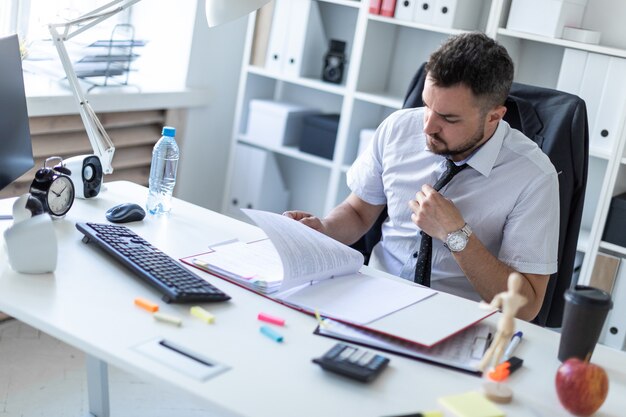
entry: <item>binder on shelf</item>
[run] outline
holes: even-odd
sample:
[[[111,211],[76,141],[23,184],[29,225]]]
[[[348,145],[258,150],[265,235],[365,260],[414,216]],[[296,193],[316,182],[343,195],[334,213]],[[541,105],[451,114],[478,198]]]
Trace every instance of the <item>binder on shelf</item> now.
[[[623,76],[626,71],[626,59],[588,52],[565,49],[557,85],[557,89],[576,94],[585,100],[588,116],[590,139],[590,146],[612,152],[613,146],[616,142],[619,128],[619,113],[614,109],[622,109],[626,103],[626,80]]]
[[[275,0],[274,9],[269,38],[265,67],[269,71],[280,73],[282,70],[283,63],[285,59],[286,48],[286,44],[285,40],[288,36],[291,5],[291,0]]]
[[[269,44],[266,59],[266,68],[270,71],[296,77],[306,74],[313,74],[319,79],[319,71],[323,61],[323,56],[326,51],[327,43],[318,3],[307,0],[276,0],[275,9],[269,39]]]
[[[369,13],[372,14],[380,14],[381,10],[381,6],[382,0],[370,0]]]
[[[432,24],[433,19],[435,10],[435,0],[418,0],[414,10],[413,19],[414,22],[422,24]]]
[[[565,48],[557,82],[556,89],[575,95],[579,95],[582,81],[584,74],[588,53],[580,50]],[[587,104],[587,110],[589,115],[589,108]]]
[[[412,21],[415,10],[416,5],[418,2],[418,0],[401,0],[397,3],[394,17],[397,19],[402,20]]]
[[[318,2],[307,0],[292,0],[290,17],[288,38],[286,40],[286,58],[283,64],[283,74],[294,77],[309,76],[320,77],[320,69],[323,63],[323,58],[328,44],[326,38],[323,24]]]
[[[608,254],[598,253],[595,261],[590,280],[590,286],[601,289],[611,294],[613,288],[620,262],[620,258]]]
[[[483,0],[436,0],[434,10],[432,24],[436,26],[448,28],[471,30],[477,29],[479,23],[480,15],[483,5]]]
[[[599,147],[613,153],[614,145],[617,143],[620,126],[620,114],[626,104],[626,69],[626,59],[613,57],[610,57],[600,101],[593,131],[590,131],[590,143],[595,147]]]
[[[626,347],[626,263],[622,261],[619,267],[618,275],[616,279],[611,297],[613,301],[613,307],[609,312],[602,332],[600,338],[601,343],[617,349],[622,350]]]
[[[255,22],[255,26],[250,60],[250,64],[259,67],[264,67],[266,60],[268,48],[274,9],[274,2],[269,2],[257,11]]]
[[[241,208],[256,208],[281,213],[288,209],[289,192],[286,188],[274,156],[271,152],[266,151],[241,144],[237,144],[235,150],[233,174],[229,198],[229,215],[246,220],[245,216],[242,216]]]
[[[389,17],[393,17],[395,13],[396,5],[396,0],[382,0],[381,6],[380,13],[383,16]]]

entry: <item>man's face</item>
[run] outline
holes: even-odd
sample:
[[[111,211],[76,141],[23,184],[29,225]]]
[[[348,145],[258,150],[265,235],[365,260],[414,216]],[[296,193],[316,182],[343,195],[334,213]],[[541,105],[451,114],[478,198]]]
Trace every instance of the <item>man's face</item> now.
[[[453,160],[458,161],[465,159],[475,149],[487,140],[494,133],[497,122],[493,123],[491,112],[483,113],[480,104],[469,87],[461,84],[450,87],[439,87],[434,84],[431,78],[427,76],[423,93],[423,100],[425,109],[424,118],[424,132],[427,138],[427,147],[435,154],[450,156]]]

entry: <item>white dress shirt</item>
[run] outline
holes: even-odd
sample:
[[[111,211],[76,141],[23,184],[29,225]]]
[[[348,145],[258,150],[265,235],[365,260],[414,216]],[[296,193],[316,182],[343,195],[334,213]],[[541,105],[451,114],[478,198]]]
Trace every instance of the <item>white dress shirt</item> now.
[[[441,189],[440,193],[454,203],[479,240],[498,259],[521,273],[550,274],[556,272],[559,228],[559,199],[557,174],[549,159],[533,141],[501,120],[492,137],[467,159],[468,166]],[[445,157],[434,154],[427,149],[423,129],[423,108],[399,110],[388,117],[378,128],[370,145],[357,159],[347,174],[348,187],[362,200],[373,205],[387,204],[389,217],[382,227],[383,238],[374,248],[369,265],[413,281],[416,260],[414,255],[418,252],[421,240],[418,227],[411,221],[411,211],[408,204],[425,183],[433,185],[445,170]],[[449,250],[437,239],[433,239],[431,284],[432,288],[476,300],[478,295],[459,267]]]

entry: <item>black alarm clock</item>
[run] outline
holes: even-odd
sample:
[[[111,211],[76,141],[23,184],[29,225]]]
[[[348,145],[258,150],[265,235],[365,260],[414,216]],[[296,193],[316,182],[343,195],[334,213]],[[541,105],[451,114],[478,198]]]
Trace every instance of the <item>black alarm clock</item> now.
[[[71,171],[64,167],[62,158],[54,156],[46,159],[44,166],[37,171],[29,190],[31,195],[39,200],[42,204],[44,211],[55,217],[62,217],[71,209],[75,196],[75,190],[74,185],[70,177]],[[50,167],[48,165],[50,161],[58,160],[59,162],[56,166]]]

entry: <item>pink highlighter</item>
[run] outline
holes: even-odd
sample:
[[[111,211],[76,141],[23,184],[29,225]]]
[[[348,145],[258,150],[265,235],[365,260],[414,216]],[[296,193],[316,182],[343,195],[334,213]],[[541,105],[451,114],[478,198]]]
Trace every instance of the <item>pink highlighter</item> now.
[[[281,318],[274,316],[262,312],[258,314],[258,320],[277,325],[282,326],[286,325],[285,324],[285,320]]]

